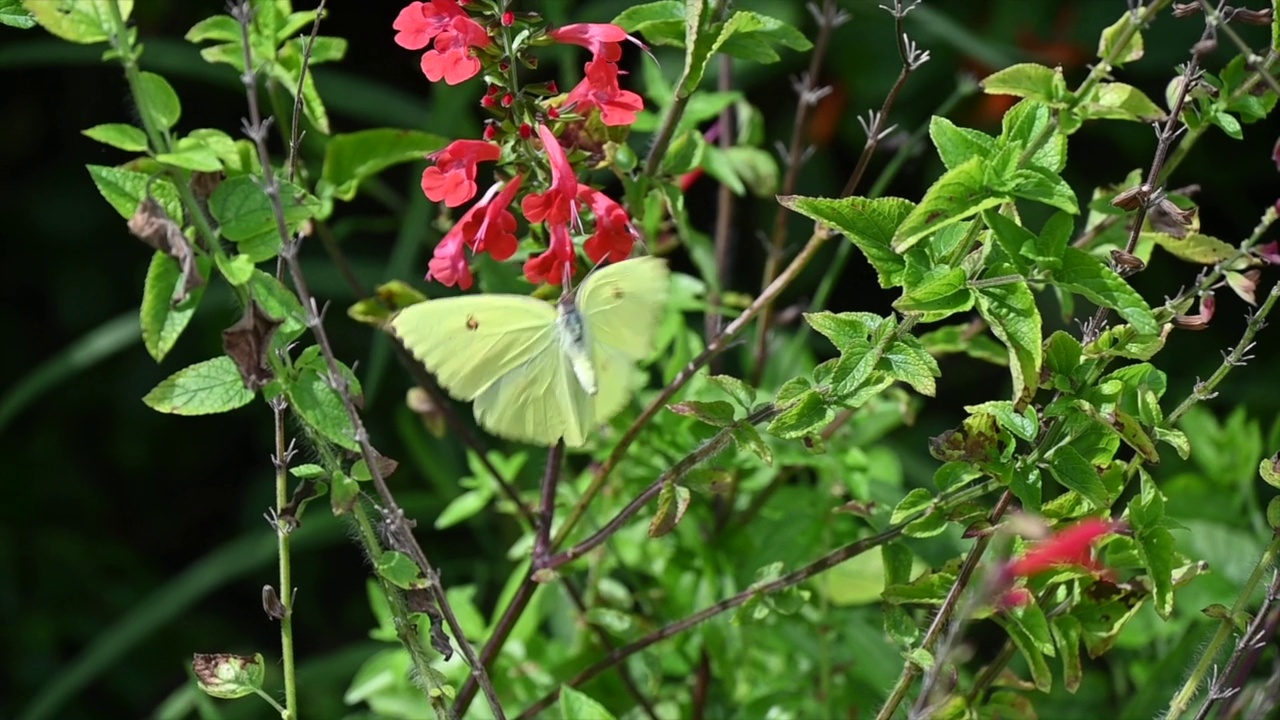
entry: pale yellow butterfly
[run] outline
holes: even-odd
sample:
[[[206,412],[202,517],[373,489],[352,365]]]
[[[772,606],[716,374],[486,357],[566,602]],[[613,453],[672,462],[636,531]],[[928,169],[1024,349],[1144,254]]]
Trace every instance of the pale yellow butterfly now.
[[[562,438],[568,447],[581,447],[596,429],[621,411],[630,400],[634,363],[651,355],[656,332],[669,291],[670,273],[664,260],[645,255],[594,269],[577,289],[564,293],[556,305],[524,295],[470,295],[430,300],[403,309],[390,321],[393,331],[456,400],[473,401],[476,422],[495,435],[549,447]]]

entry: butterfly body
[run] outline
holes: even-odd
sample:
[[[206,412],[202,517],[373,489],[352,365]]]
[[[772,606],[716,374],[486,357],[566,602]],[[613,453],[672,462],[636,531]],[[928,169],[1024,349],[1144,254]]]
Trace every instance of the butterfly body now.
[[[569,447],[582,447],[595,429],[621,411],[631,399],[634,363],[651,354],[656,328],[668,294],[669,274],[664,260],[641,256],[594,270],[574,292],[566,294],[556,306],[524,295],[470,295],[431,300],[405,308],[391,320],[391,329],[455,399],[472,402],[477,423],[498,436],[548,446],[562,438]]]

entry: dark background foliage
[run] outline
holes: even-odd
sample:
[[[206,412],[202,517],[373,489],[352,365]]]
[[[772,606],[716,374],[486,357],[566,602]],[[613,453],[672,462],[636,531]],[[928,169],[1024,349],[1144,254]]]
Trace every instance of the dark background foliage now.
[[[223,292],[209,297],[173,354],[157,367],[127,325],[136,310],[149,254],[95,190],[83,165],[121,163],[123,154],[81,136],[84,127],[134,119],[119,66],[100,62],[101,48],[71,46],[41,32],[0,28],[0,69],[4,74],[0,135],[3,276],[8,306],[0,325],[11,349],[0,356],[0,376],[5,379],[0,425],[5,471],[0,516],[1,717],[13,717],[39,693],[64,682],[76,697],[58,716],[119,717],[148,713],[181,683],[192,651],[278,652],[277,626],[260,612],[260,587],[276,579],[272,533],[261,516],[271,501],[271,415],[260,402],[229,415],[177,419],[146,409],[139,397],[175,369],[219,353],[218,332],[237,318],[233,301]],[[891,120],[908,132],[922,125],[956,85],[958,71],[981,74],[1023,59],[1063,64],[1071,86],[1085,74],[1100,31],[1124,9],[1120,0],[928,2],[907,22],[908,31],[934,58],[906,87]],[[399,2],[337,2],[323,32],[350,40],[347,60],[315,71],[338,133],[382,125],[420,128],[452,138],[479,134],[478,85],[433,89],[417,69],[417,57],[390,42]],[[298,535],[295,568],[299,607],[295,623],[303,690],[320,718],[339,711],[340,692],[368,648],[364,561],[339,524],[314,512]],[[890,18],[869,2],[844,2],[855,20],[837,31],[822,79],[836,89],[820,107],[810,133],[817,150],[802,174],[799,193],[834,195],[844,183],[864,142],[855,116],[879,106],[899,68]],[[142,66],[168,76],[184,102],[180,128],[214,127],[237,133],[245,111],[243,91],[231,69],[205,65],[181,36],[198,20],[224,9],[220,0],[147,0],[135,8],[135,21],[146,47]],[[438,555],[446,583],[479,582],[482,604],[490,604],[508,570],[501,530],[474,523],[439,534],[429,521],[449,499],[453,480],[465,467],[459,447],[447,441],[413,451],[418,458],[392,480],[417,517],[424,548]],[[1265,206],[1276,199],[1275,168],[1268,159],[1276,128],[1248,126],[1242,143],[1211,132],[1172,180],[1175,186],[1199,183],[1204,231],[1234,244],[1248,234]],[[415,187],[420,165],[393,170],[352,205],[339,208],[334,229],[363,283],[420,278],[437,232],[399,247],[388,204],[410,213],[429,212]],[[412,418],[400,405],[407,382],[365,327],[348,320],[343,310],[356,299],[315,243],[304,260],[316,294],[333,303],[328,318],[339,356],[377,370],[365,385],[374,442],[394,456]],[[928,403],[917,425],[894,439],[910,463],[908,482],[928,482],[925,438],[956,422],[961,404],[1000,396],[1001,371],[967,360],[947,359],[937,401]],[[1097,122],[1071,138],[1068,178],[1081,194],[1149,164],[1156,138],[1150,128]],[[1157,364],[1170,374],[1170,398],[1182,398],[1197,376],[1207,375],[1243,328],[1243,302],[1220,291],[1218,315],[1208,332],[1175,334]],[[765,113],[771,138],[787,138],[794,104],[788,81],[809,59],[789,52],[778,65],[737,67],[734,83]],[[1200,21],[1164,19],[1147,33],[1147,56],[1118,75],[1156,98],[1200,31]],[[1277,405],[1275,333],[1265,332],[1253,366],[1229,379],[1212,405],[1218,413],[1242,403],[1268,427]],[[740,203],[730,288],[757,292],[765,245],[758,239],[775,211],[771,203]],[[856,260],[844,271],[832,309],[888,310],[872,272]],[[1134,284],[1153,304],[1191,280],[1197,270],[1160,254]],[[40,369],[75,361],[67,349],[97,332],[110,339],[133,337],[111,355],[43,384]],[[556,21],[609,21],[627,2],[517,2]],[[927,142],[892,183],[888,193],[916,199],[941,168]],[[1001,100],[974,94],[950,114],[958,124],[998,131]],[[140,637],[81,689],[72,662],[131,639]],[[743,2],[813,30],[798,1]],[[807,299],[827,263],[818,261],[783,303]],[[706,178],[690,190],[694,208],[713,206],[715,190]],[[573,63],[551,70],[565,88],[574,80]],[[695,210],[694,221],[709,231],[712,209]],[[872,162],[872,179],[891,154],[892,142]],[[1224,48],[1207,61],[1214,69],[1231,57]],[[749,353],[746,347],[728,357],[730,369]],[[1245,35],[1260,45],[1264,30]]]

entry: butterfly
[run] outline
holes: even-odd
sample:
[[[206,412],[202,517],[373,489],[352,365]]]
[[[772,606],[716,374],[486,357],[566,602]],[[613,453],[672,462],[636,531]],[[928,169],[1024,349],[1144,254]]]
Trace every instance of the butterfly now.
[[[643,255],[592,270],[578,288],[566,291],[556,305],[525,295],[494,294],[459,296],[425,301],[400,310],[390,322],[392,331],[455,399],[473,402],[474,415],[479,425],[497,436],[549,447],[562,438],[567,447],[581,447],[595,430],[622,410],[630,400],[635,362],[650,356],[669,290],[670,276],[665,260]]]

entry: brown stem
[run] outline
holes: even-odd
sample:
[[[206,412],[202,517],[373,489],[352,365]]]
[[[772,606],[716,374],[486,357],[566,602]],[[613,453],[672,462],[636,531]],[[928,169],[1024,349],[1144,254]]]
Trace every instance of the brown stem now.
[[[705,321],[704,336],[709,344],[719,331],[722,320],[721,309],[721,288],[728,281],[732,233],[732,220],[735,203],[735,197],[728,185],[721,183],[718,188],[714,237],[714,250],[716,277],[708,279],[708,310]],[[730,107],[721,111],[718,121],[719,133],[717,143],[722,152],[732,148],[735,130],[734,110]],[[726,55],[720,57],[719,68],[718,88],[722,93],[732,90],[732,59]],[[714,360],[711,371],[715,372]]]

